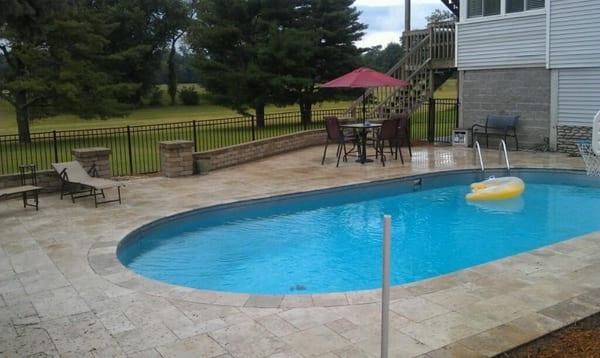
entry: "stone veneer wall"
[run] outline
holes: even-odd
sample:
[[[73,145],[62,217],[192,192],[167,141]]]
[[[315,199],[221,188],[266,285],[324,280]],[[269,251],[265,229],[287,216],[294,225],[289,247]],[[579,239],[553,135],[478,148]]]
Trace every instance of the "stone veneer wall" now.
[[[490,114],[513,115],[520,115],[520,121],[517,131],[520,146],[526,148],[544,144],[544,138],[550,137],[550,125],[551,81],[550,71],[544,68],[512,68],[514,69],[468,70],[462,72],[461,97],[462,128],[469,128],[475,123],[484,124],[486,116]],[[514,141],[510,137],[507,144],[510,149],[514,147]],[[490,138],[490,146],[497,146],[498,140]]]
[[[317,145],[324,145],[326,137],[325,130],[311,130],[290,135],[280,136],[251,142],[228,147],[199,153],[194,153],[194,160],[202,159],[206,160],[210,160],[211,169],[215,169],[227,167],[251,161],[260,159],[277,154],[290,151]]]
[[[110,167],[110,162],[109,158],[112,151],[110,148],[100,147],[93,147],[91,148],[81,148],[73,149],[72,153],[74,160],[79,162],[86,171],[89,171],[91,167],[95,165],[98,177],[103,178],[111,178]]]
[[[38,171],[36,177],[38,186],[43,187],[45,191],[55,191],[60,189],[61,183],[59,178],[57,174],[54,170],[44,170]],[[21,185],[21,181],[20,174],[11,174],[7,175],[0,175],[0,189],[5,188],[13,187]],[[27,184],[31,183],[28,179]]]
[[[579,152],[575,141],[582,140],[591,140],[592,134],[592,127],[586,126],[580,126],[558,125],[557,128],[557,151],[567,153],[571,155],[579,156]]]
[[[161,170],[162,175],[166,177],[175,177],[191,175],[193,174],[193,158],[192,154],[194,145],[193,141],[181,140],[176,140],[172,141],[163,141],[159,142]]]

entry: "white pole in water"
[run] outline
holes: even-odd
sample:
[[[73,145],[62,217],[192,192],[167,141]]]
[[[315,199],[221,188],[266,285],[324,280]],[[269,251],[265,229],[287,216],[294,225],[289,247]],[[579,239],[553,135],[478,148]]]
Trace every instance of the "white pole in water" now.
[[[382,312],[381,325],[381,358],[388,358],[389,342],[389,314],[390,292],[390,268],[391,246],[391,215],[384,215],[383,249],[383,265],[382,286]]]

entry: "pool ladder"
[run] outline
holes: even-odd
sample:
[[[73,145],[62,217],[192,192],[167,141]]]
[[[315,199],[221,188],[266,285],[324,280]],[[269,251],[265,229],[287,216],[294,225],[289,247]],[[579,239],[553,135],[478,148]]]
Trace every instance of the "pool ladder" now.
[[[506,142],[504,140],[500,140],[498,151],[499,153],[499,164],[503,164],[502,160],[504,157],[504,162],[506,166],[507,172],[510,177],[511,173],[511,168],[507,150]],[[482,157],[481,148],[479,141],[475,141],[473,145],[474,153],[474,158],[476,165],[478,161],[478,163],[484,176],[485,176],[485,167],[484,162]]]

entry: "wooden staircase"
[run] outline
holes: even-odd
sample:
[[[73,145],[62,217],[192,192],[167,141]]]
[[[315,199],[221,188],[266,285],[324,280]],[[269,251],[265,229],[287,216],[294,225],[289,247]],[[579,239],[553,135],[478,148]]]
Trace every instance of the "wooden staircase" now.
[[[379,119],[385,119],[394,113],[411,112],[433,96],[434,91],[449,77],[455,72],[455,27],[453,22],[430,24],[427,29],[411,31],[403,34],[402,42],[408,50],[402,59],[386,73],[395,78],[407,81],[410,85],[406,88],[378,87],[368,89],[365,96],[366,118]],[[346,114],[354,118],[360,118],[362,114],[363,98],[361,95],[348,109]]]

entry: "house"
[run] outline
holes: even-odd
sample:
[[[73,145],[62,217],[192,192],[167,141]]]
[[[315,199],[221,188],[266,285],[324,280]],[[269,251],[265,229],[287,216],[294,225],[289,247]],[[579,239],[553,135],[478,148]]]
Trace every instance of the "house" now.
[[[600,0],[459,0],[442,1],[460,16],[456,26],[456,67],[459,73],[460,126],[466,128],[493,113],[519,114],[521,118],[519,132],[520,142],[529,147],[541,145],[548,141],[551,150],[566,152],[576,152],[575,140],[590,139],[592,122],[595,114],[600,108]]]

